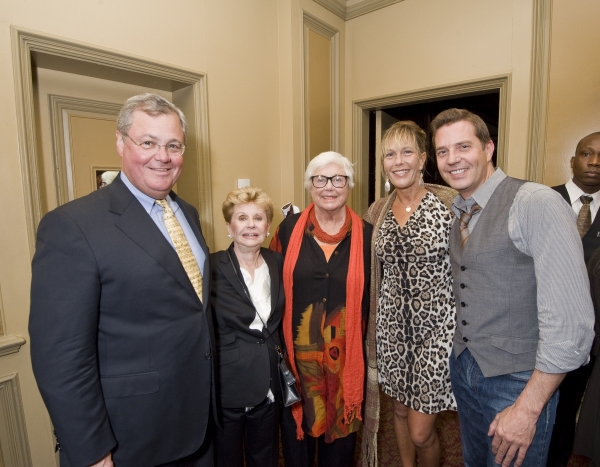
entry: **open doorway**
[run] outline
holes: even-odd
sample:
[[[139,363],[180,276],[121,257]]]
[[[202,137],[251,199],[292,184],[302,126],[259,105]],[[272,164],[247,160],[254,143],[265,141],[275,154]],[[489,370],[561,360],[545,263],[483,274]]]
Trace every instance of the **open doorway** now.
[[[382,175],[380,142],[383,134],[394,122],[402,120],[412,120],[427,132],[428,149],[428,157],[423,176],[425,182],[446,185],[438,171],[433,148],[431,144],[431,135],[430,124],[437,114],[444,110],[451,108],[464,108],[480,116],[488,127],[494,146],[493,164],[497,165],[497,155],[500,113],[500,89],[494,89],[481,93],[460,95],[441,99],[407,103],[398,106],[369,110],[369,152],[368,175],[368,201],[369,205],[378,198],[385,195],[383,188],[384,180]]]

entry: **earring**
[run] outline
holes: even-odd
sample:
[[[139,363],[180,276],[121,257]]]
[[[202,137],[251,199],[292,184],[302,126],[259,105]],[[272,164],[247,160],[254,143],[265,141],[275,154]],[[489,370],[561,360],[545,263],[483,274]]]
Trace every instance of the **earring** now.
[[[420,174],[419,185],[420,187],[424,187],[423,171],[421,171]]]
[[[385,185],[384,186],[386,193],[390,191],[391,187],[389,180],[390,179],[386,179]]]
[[[232,238],[232,235],[230,234],[228,234],[228,238]]]
[[[266,235],[266,237],[269,237],[270,233],[271,232],[267,232]]]

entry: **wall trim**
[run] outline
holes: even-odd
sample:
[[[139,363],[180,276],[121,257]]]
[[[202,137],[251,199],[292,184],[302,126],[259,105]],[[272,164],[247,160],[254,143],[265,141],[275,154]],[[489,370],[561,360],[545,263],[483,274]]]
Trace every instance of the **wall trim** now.
[[[50,125],[51,129],[55,180],[57,205],[61,205],[73,199],[74,195],[72,183],[72,164],[70,151],[67,150],[66,129],[64,118],[64,111],[70,115],[81,114],[88,114],[115,116],[116,118],[122,105],[73,97],[49,94],[48,99],[50,110]]]
[[[445,86],[427,88],[414,91],[353,101],[352,118],[352,161],[355,167],[356,184],[350,195],[351,204],[354,210],[360,214],[367,210],[368,188],[365,182],[368,178],[368,156],[369,111],[379,110],[404,104],[435,100],[463,94],[475,94],[491,90],[499,90],[499,127],[497,157],[497,166],[506,170],[509,127],[509,101],[511,82],[511,74],[490,77],[477,80],[461,82]]]
[[[529,138],[527,179],[540,183],[544,182],[544,175],[546,152],[547,125],[550,78],[551,44],[552,0],[535,0],[534,7],[532,55],[531,91],[529,126]]]
[[[22,467],[32,466],[32,462],[29,447],[27,435],[25,427],[25,422],[18,378],[18,374],[14,373],[0,378],[0,415],[0,443],[2,447],[1,454],[2,465],[9,466]]]
[[[213,246],[212,198],[208,122],[208,108],[206,74],[192,71],[84,43],[25,29],[11,25],[11,35],[19,148],[30,254],[34,253],[37,227],[42,216],[41,198],[36,140],[35,115],[32,78],[32,67],[48,68],[132,84],[139,84],[172,92],[188,88],[192,90],[195,128],[193,132],[198,156],[198,201],[200,219],[204,227],[203,231],[209,246]]]
[[[339,0],[313,0],[346,21],[353,18],[363,15],[392,4],[397,3],[404,0],[363,0],[356,4],[355,5],[347,6]]]
[[[26,343],[26,341],[23,337],[14,335],[6,335],[1,337],[0,338],[0,357],[2,357],[13,353],[17,353],[20,349],[20,347]]]
[[[304,171],[310,159],[309,149],[310,145],[309,102],[308,96],[309,90],[308,74],[309,52],[308,42],[309,36],[308,31],[312,30],[330,40],[330,113],[331,117],[330,124],[330,149],[339,153],[340,141],[340,119],[339,115],[340,89],[340,70],[339,31],[307,12],[303,10],[303,25],[302,50],[303,56],[301,73],[303,78],[302,95],[302,125],[301,129],[302,135],[301,142],[302,166]],[[307,192],[303,189],[303,204],[307,206]]]

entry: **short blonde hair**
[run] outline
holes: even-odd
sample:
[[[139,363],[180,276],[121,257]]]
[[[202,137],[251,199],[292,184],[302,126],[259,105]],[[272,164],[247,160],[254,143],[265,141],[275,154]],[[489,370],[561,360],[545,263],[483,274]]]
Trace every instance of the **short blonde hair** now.
[[[413,143],[418,154],[427,153],[427,139],[425,131],[412,121],[408,120],[406,121],[400,121],[396,122],[386,130],[381,142],[382,152],[382,159],[394,143],[400,145],[408,143]]]
[[[333,163],[339,166],[344,170],[345,174],[336,174],[339,175],[346,175],[348,178],[348,185],[351,189],[354,185],[354,173],[353,166],[349,159],[336,152],[329,151],[321,153],[313,158],[309,163],[306,169],[304,179],[304,185],[306,189],[310,190],[312,183],[311,178],[315,173],[319,169]]]
[[[267,220],[270,224],[273,218],[274,208],[271,200],[263,189],[255,187],[245,187],[230,191],[222,205],[222,210],[224,218],[227,223],[230,223],[235,207],[236,206],[251,203],[255,203],[264,209],[266,214]]]

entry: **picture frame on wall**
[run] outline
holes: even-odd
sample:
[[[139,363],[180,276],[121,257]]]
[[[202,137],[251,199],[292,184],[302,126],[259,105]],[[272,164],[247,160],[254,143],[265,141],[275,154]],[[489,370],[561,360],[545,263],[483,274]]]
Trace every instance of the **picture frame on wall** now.
[[[92,166],[91,169],[92,184],[93,190],[97,190],[110,184],[118,174],[121,169],[115,166]]]

